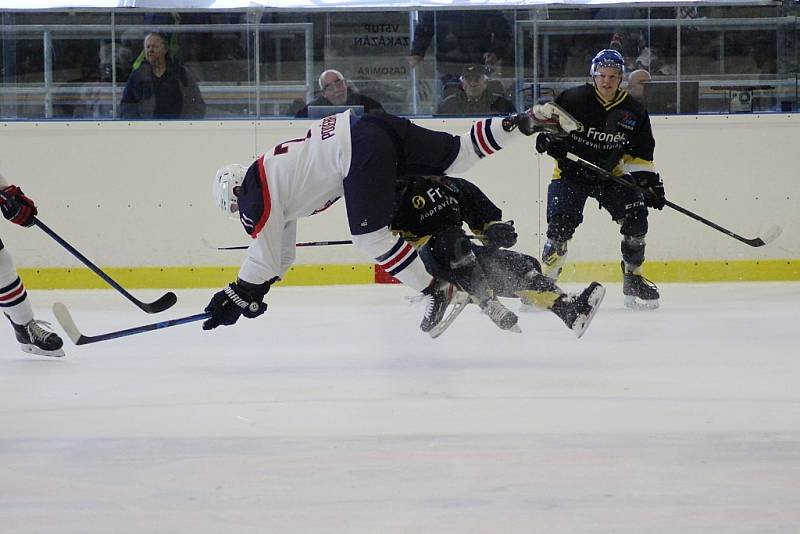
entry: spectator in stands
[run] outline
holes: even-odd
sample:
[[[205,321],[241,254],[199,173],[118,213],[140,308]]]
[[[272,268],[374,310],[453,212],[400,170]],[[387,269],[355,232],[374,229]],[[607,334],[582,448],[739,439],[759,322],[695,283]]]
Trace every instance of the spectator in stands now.
[[[144,46],[146,58],[130,76],[124,89],[121,103],[120,116],[124,118],[159,118],[163,119],[202,118],[205,114],[206,106],[196,81],[191,71],[168,54],[169,39],[164,33],[152,32],[145,37]]]
[[[510,23],[502,11],[490,10],[477,12],[471,11],[429,11],[422,12],[416,26],[410,52],[409,63],[412,68],[421,63],[432,41],[436,36],[436,75],[443,84],[458,80],[462,69],[467,64],[481,64],[496,70],[500,67],[512,44],[512,32]]]
[[[639,69],[629,73],[627,84],[627,92],[633,97],[643,103],[644,101],[644,97],[645,85],[652,80],[650,73],[644,69]]]
[[[507,98],[490,87],[487,70],[484,66],[476,64],[469,64],[464,67],[459,80],[460,88],[440,102],[437,108],[437,114],[446,115],[466,115],[507,114],[516,112],[515,107]]]
[[[323,72],[320,76],[318,82],[321,94],[298,111],[295,115],[297,118],[308,117],[308,106],[352,106],[357,105],[364,106],[364,113],[379,112],[384,112],[382,105],[377,101],[348,88],[348,84],[342,73],[337,70],[330,69]]]

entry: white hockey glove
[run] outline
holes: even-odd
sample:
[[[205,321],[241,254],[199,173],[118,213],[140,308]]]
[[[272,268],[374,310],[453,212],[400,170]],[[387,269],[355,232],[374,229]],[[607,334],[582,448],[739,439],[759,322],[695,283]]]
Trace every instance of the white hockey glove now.
[[[583,128],[582,124],[573,117],[562,108],[553,102],[534,105],[529,111],[533,116],[536,122],[544,126],[541,131],[545,131],[552,134],[565,136],[574,131],[581,132]]]

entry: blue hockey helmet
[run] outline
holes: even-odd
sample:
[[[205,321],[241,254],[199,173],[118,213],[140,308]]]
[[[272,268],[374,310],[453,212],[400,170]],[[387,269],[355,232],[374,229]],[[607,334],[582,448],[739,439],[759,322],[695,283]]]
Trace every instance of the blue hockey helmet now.
[[[591,62],[589,73],[592,78],[597,75],[599,69],[605,67],[614,68],[620,71],[620,75],[624,75],[624,58],[618,51],[611,49],[604,49],[597,53],[594,57]]]

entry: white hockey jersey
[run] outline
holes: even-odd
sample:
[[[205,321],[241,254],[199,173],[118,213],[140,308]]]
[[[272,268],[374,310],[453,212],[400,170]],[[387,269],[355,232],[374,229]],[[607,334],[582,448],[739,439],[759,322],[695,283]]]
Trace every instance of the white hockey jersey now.
[[[312,215],[325,209],[343,195],[343,181],[349,170],[351,155],[350,122],[351,116],[349,111],[327,117],[311,125],[305,137],[284,141],[265,153],[257,161],[258,175],[246,178],[239,196],[240,219],[245,229],[255,240],[248,249],[247,257],[240,270],[239,278],[256,284],[276,277],[282,277],[295,259],[296,219]]]

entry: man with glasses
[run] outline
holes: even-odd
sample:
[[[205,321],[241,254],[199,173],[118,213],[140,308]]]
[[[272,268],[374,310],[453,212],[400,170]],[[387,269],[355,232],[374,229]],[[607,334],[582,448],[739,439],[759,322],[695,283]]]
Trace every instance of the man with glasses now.
[[[354,91],[350,91],[348,87],[347,82],[342,73],[336,70],[330,69],[323,72],[320,76],[318,81],[321,92],[320,96],[310,102],[297,112],[295,116],[299,118],[308,117],[308,108],[311,106],[364,106],[364,113],[370,113],[375,111],[384,112],[382,105],[377,101],[369,97]]]

